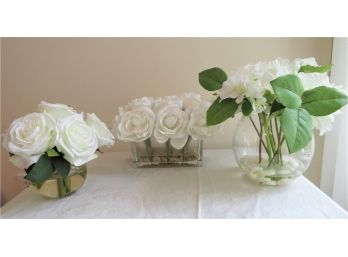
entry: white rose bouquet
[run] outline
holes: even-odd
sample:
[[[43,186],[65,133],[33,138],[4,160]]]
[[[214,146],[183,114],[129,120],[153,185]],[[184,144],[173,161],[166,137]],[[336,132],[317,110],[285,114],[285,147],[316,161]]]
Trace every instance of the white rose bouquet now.
[[[207,126],[219,124],[241,112],[245,118],[249,118],[258,138],[258,150],[249,152],[257,152],[259,157],[255,158],[260,165],[255,164],[252,170],[258,170],[263,174],[265,179],[276,182],[284,178],[291,178],[283,167],[284,150],[287,150],[288,154],[293,154],[305,148],[311,142],[313,135],[313,129],[318,129],[322,135],[331,129],[334,116],[339,113],[339,109],[347,103],[347,96],[341,87],[330,83],[328,73],[332,65],[319,66],[314,58],[288,60],[279,58],[272,61],[261,62],[251,65],[242,66],[228,76],[221,68],[213,68],[205,70],[199,73],[199,84],[208,91],[215,91],[216,99],[207,112]],[[237,141],[241,144],[253,135],[249,134]],[[242,156],[247,153],[245,149],[240,152]],[[294,165],[294,170],[300,169]],[[274,171],[279,169],[279,175]],[[261,155],[265,152],[266,158]]]
[[[156,157],[160,163],[160,159],[163,152],[156,155],[156,150],[154,145],[160,146],[165,145],[166,162],[173,152],[179,153],[179,149],[184,155],[191,141],[197,142],[203,140],[212,135],[218,126],[206,127],[206,112],[212,102],[202,100],[199,94],[187,93],[182,96],[168,96],[157,99],[146,97],[135,99],[129,103],[124,107],[119,107],[119,112],[114,121],[112,131],[117,138],[122,141],[132,143],[142,143],[145,147],[147,156],[151,158],[150,162],[156,162]]]
[[[41,184],[56,173],[63,177],[68,176],[72,166],[81,166],[94,159],[97,158],[96,152],[100,147],[113,145],[114,141],[114,137],[105,124],[94,114],[87,114],[86,119],[82,113],[77,113],[73,108],[63,104],[53,104],[45,102],[41,102],[38,107],[38,112],[28,114],[13,121],[7,131],[4,140],[3,145],[10,154],[10,161],[16,166],[20,168],[24,168],[27,174],[24,178],[30,181],[35,185]]]

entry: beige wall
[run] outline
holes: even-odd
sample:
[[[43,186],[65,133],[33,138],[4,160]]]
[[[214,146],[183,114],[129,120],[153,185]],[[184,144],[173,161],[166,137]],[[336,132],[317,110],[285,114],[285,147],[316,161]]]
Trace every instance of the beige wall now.
[[[33,111],[41,100],[70,104],[80,111],[95,113],[109,125],[119,106],[123,105],[133,98],[145,95],[157,96],[180,94],[189,90],[209,96],[197,83],[197,72],[210,67],[218,66],[228,71],[244,64],[280,57],[289,58],[315,56],[320,63],[326,64],[330,62],[332,38],[167,38],[3,38],[1,44],[1,67],[2,71],[1,84],[1,134],[7,128],[11,121],[20,116]],[[22,187],[22,181],[14,175],[20,171],[9,164],[6,152],[2,151],[1,180],[2,187],[1,196],[4,203],[14,196]],[[231,120],[224,132],[207,141],[205,145],[210,148],[230,148],[236,120]],[[314,183],[319,184],[323,139],[317,137],[314,161],[306,174]],[[128,149],[126,144],[119,142],[110,150],[119,150]]]

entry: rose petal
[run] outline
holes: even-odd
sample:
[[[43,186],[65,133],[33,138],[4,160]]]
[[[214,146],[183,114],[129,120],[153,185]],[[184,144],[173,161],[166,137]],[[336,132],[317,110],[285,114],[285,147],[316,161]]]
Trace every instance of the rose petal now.
[[[12,164],[19,168],[23,168],[26,169],[33,164],[37,162],[41,155],[26,156],[22,156],[14,155],[9,158],[9,159]]]
[[[75,158],[71,156],[67,155],[62,156],[69,162],[75,166],[80,166],[87,163],[88,162],[98,157],[97,153],[92,155],[88,156],[84,158],[80,157],[81,158]]]
[[[91,127],[95,132],[97,136],[98,140],[98,147],[107,146],[112,146],[114,143],[114,137],[110,131],[107,127],[94,113],[90,114],[88,112],[86,120],[87,125]]]
[[[179,150],[183,148],[185,145],[188,139],[188,135],[187,133],[184,137],[178,138],[171,138],[170,142],[172,147],[174,147],[174,148]]]
[[[165,143],[169,138],[169,136],[161,133],[158,129],[155,129],[154,133],[154,137],[158,143]]]

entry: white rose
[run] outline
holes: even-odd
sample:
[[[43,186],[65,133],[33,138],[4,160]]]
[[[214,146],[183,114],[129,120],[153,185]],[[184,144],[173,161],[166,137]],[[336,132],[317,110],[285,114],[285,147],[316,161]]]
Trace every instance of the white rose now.
[[[192,139],[196,140],[201,139],[205,139],[211,136],[218,128],[218,126],[206,126],[206,113],[211,104],[210,102],[204,101],[195,109],[195,110],[191,112],[190,117],[188,124],[187,130]]]
[[[166,106],[171,105],[176,105],[180,108],[182,109],[183,107],[183,101],[182,97],[176,96],[164,96],[166,97],[161,97],[156,99],[154,106],[154,109],[156,112],[160,110]]]
[[[183,109],[189,116],[192,111],[193,111],[201,104],[202,100],[200,95],[199,94],[191,93],[185,93],[182,99],[183,103]]]
[[[156,123],[154,132],[154,136],[156,140],[160,143],[165,143],[169,138],[171,144],[174,148],[179,149],[183,148],[187,141],[188,137],[187,128],[188,120],[188,116],[178,105],[174,104],[170,104],[163,107],[157,114]]]
[[[41,155],[49,149],[54,147],[56,140],[56,125],[53,119],[48,115],[44,113],[31,113],[13,121],[6,133],[3,145],[10,153],[15,154],[10,159],[16,167],[26,168],[37,161]]]
[[[107,146],[112,146],[114,143],[114,137],[113,135],[107,127],[105,123],[100,120],[94,113],[90,114],[87,114],[86,122],[88,126],[89,126],[93,129],[97,136],[98,140],[98,147]]]
[[[120,140],[126,142],[141,142],[151,137],[154,127],[155,119],[155,115],[151,109],[146,107],[138,107],[132,110],[125,111],[120,107],[119,114],[115,118],[113,128],[112,130],[115,136]]]
[[[12,164],[17,167],[26,169],[30,166],[38,161],[41,155],[40,153],[40,155],[25,156],[13,155],[12,157],[11,155],[9,159]]]
[[[153,105],[154,105],[155,101],[152,97],[144,97],[140,98],[137,98],[128,103],[125,107],[124,110],[128,111],[138,107],[147,107],[151,109],[152,109]]]
[[[65,118],[66,119],[62,119],[58,125],[59,137],[56,144],[58,151],[64,153],[64,158],[72,164],[76,166],[82,165],[93,159],[97,158],[97,155],[95,153],[98,146],[98,141],[97,136],[93,129],[89,127],[83,119],[83,114],[76,114]]]
[[[74,114],[76,114],[76,112],[73,108],[63,104],[59,104],[57,103],[55,104],[49,103],[42,101],[38,106],[38,108],[39,112],[43,112],[47,113],[56,120],[59,120],[65,118]]]

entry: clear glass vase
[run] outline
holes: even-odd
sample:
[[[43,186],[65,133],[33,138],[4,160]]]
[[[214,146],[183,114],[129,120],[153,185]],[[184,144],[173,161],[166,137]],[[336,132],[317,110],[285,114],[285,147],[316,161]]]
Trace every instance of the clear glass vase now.
[[[76,191],[84,184],[86,177],[87,173],[87,169],[86,165],[79,166],[75,166],[71,165],[70,172],[68,176],[64,178],[55,171],[52,176],[48,179],[42,183],[38,184],[30,183],[33,187],[37,188],[40,194],[46,197],[51,198],[62,198],[71,194]]]
[[[190,167],[201,166],[203,158],[203,144],[202,140],[193,140],[190,136],[188,140],[183,149],[176,149],[170,145],[170,138],[165,144],[161,144],[152,138],[145,140],[147,141],[136,143],[130,143],[131,147],[132,157],[133,164],[137,167],[176,167],[181,166]]]
[[[289,154],[287,147],[278,118],[265,119],[263,114],[247,117],[243,116],[240,121],[236,129],[233,139],[233,150],[235,158],[240,168],[248,173],[249,177],[264,185],[279,185],[284,184],[296,178],[306,171],[310,164],[314,153],[314,138],[307,146],[295,153]]]

